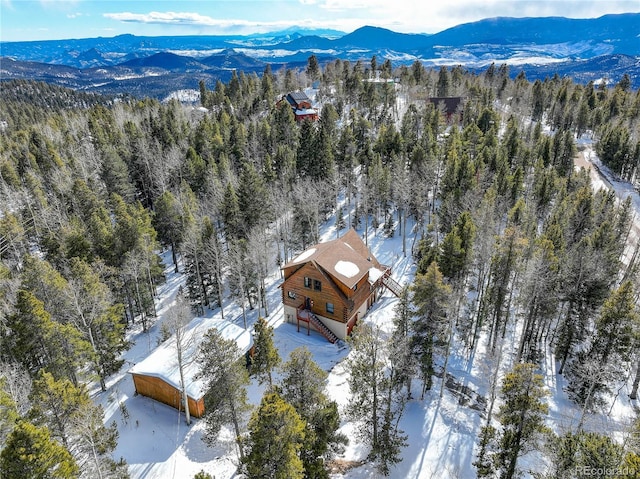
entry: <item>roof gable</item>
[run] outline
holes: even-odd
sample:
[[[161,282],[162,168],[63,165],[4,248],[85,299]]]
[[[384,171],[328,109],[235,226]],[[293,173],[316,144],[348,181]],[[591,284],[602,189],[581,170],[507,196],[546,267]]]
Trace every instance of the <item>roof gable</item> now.
[[[308,262],[313,261],[328,274],[350,289],[369,273],[371,267],[379,268],[379,263],[364,243],[355,230],[351,229],[340,238],[315,245],[309,248],[284,265],[282,269],[296,268]]]

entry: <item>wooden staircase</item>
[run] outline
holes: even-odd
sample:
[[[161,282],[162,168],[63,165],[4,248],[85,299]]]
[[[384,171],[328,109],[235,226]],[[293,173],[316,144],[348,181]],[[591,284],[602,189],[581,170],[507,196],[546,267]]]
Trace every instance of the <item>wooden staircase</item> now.
[[[338,337],[314,314],[311,312],[309,312],[309,320],[322,335],[330,342],[334,344],[338,341]]]
[[[389,268],[381,278],[381,283],[390,291],[397,297],[400,297],[403,289],[402,285],[401,285],[391,277],[390,273],[390,269]]]

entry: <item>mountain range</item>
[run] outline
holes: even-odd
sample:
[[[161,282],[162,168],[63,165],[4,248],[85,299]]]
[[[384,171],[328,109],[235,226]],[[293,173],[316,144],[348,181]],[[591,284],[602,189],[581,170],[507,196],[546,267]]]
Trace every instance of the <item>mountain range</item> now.
[[[227,81],[233,70],[261,73],[269,62],[275,71],[284,66],[291,68],[303,67],[312,53],[322,64],[335,59],[368,61],[375,55],[380,63],[388,58],[396,66],[420,61],[427,67],[439,67],[443,65],[461,65],[472,71],[481,71],[491,64],[508,64],[513,75],[524,71],[528,79],[543,78],[555,75],[569,76],[582,83],[604,80],[614,84],[626,73],[631,79],[634,88],[640,87],[640,13],[629,13],[590,19],[570,19],[562,17],[522,18],[498,17],[460,25],[432,35],[400,33],[381,28],[366,26],[347,34],[333,30],[302,29],[244,36],[171,36],[145,37],[128,34],[114,37],[25,42],[0,42],[0,80],[27,78],[46,81],[73,88],[115,94],[147,95],[161,98],[178,89],[197,89],[200,80],[211,86],[218,79]]]

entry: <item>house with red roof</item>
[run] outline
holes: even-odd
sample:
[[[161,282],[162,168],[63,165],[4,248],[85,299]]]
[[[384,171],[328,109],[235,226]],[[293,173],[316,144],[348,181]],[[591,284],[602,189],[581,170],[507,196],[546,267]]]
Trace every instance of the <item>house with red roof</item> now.
[[[296,121],[302,121],[306,119],[314,121],[318,120],[318,109],[314,108],[310,99],[304,92],[298,91],[291,92],[281,98],[281,102],[286,102],[292,109]]]

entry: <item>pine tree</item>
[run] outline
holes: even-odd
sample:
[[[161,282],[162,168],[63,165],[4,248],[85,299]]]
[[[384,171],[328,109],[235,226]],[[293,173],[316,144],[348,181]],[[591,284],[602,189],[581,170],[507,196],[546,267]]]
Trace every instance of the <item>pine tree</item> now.
[[[253,309],[252,295],[254,292],[252,289],[253,280],[251,274],[248,256],[246,240],[241,239],[233,242],[229,245],[229,250],[227,256],[227,266],[229,270],[229,288],[232,298],[241,306],[242,310],[243,320],[245,329],[247,329],[247,318],[246,307],[248,301],[250,309]]]
[[[46,427],[52,436],[61,442],[64,448],[70,451],[76,464],[80,467],[80,478],[92,479],[98,477],[105,479],[121,479],[128,478],[126,463],[122,462],[116,463],[111,456],[117,444],[118,431],[115,423],[107,427],[103,423],[104,412],[101,406],[94,404],[84,388],[75,386],[67,379],[57,380],[49,373],[41,372],[40,377],[34,382],[31,397],[32,405],[29,416],[35,426]]]
[[[261,97],[264,102],[268,105],[273,104],[274,96],[274,84],[275,78],[272,72],[271,66],[268,62],[262,74],[261,81]]]
[[[526,244],[526,239],[522,238],[518,227],[510,226],[505,230],[503,235],[498,241],[495,252],[491,260],[491,269],[486,300],[488,308],[492,313],[492,322],[490,332],[491,347],[494,352],[499,338],[504,338],[509,317],[511,295],[509,293],[518,269],[523,249]]]
[[[282,366],[283,376],[281,387],[283,399],[293,406],[297,412],[306,423],[304,443],[300,453],[306,478],[312,479],[328,479],[328,472],[325,465],[332,456],[343,450],[343,446],[348,440],[345,436],[337,432],[340,422],[336,401],[330,401],[324,392],[327,375],[313,360],[311,353],[306,347],[300,347],[291,352],[288,361]]]
[[[459,215],[451,231],[445,237],[442,242],[438,263],[444,276],[453,280],[458,280],[464,277],[470,262],[476,228],[469,212],[465,211]]]
[[[631,468],[624,470],[625,451],[623,447],[605,434],[581,431],[576,433],[570,432],[560,435],[552,434],[547,441],[546,447],[551,467],[551,477],[558,477],[576,479],[588,476],[581,471],[602,471],[625,470],[626,477],[635,477]]]
[[[216,329],[210,329],[205,335],[198,352],[197,359],[199,366],[199,372],[196,378],[203,381],[205,392],[205,431],[203,439],[207,445],[212,446],[217,442],[218,435],[223,425],[229,423],[233,424],[240,460],[244,458],[240,426],[243,414],[249,409],[246,388],[249,382],[244,360],[241,356],[235,341],[224,339]]]
[[[204,160],[196,151],[193,147],[189,147],[183,167],[184,172],[183,176],[192,190],[196,195],[200,195],[204,190],[206,184],[207,166]]]
[[[113,220],[115,220],[114,231],[114,251],[112,252],[115,257],[112,265],[120,266],[127,253],[135,252],[141,255],[144,260],[143,276],[135,279],[144,284],[162,274],[162,268],[158,272],[159,258],[156,253],[160,248],[157,239],[157,233],[152,224],[153,222],[151,213],[138,202],[130,204],[126,203],[123,198],[115,194],[110,198],[114,206]],[[154,286],[149,283],[149,287]]]
[[[229,182],[227,184],[221,209],[222,216],[224,224],[224,231],[227,242],[240,237],[241,225],[241,213],[237,195],[233,185]]]
[[[534,362],[543,354],[543,346],[542,339],[551,326],[551,322],[557,311],[559,302],[558,291],[558,281],[559,261],[552,242],[543,234],[536,240],[532,258],[528,261],[522,284],[522,292],[519,296],[519,301],[525,309],[525,320],[518,348],[517,361],[523,360]]]
[[[74,257],[71,261],[69,286],[66,290],[70,311],[71,321],[83,335],[85,340],[91,345],[92,353],[90,357],[94,371],[100,382],[101,390],[106,391],[106,378],[119,370],[124,361],[119,354],[127,348],[123,321],[124,307],[120,304],[114,304],[110,291],[107,285],[103,283],[97,273],[86,263]]]
[[[316,55],[312,55],[308,57],[307,62],[306,72],[310,79],[314,81],[318,79],[321,73],[320,67],[317,59]]]
[[[268,380],[269,388],[273,387],[272,371],[279,366],[281,360],[273,341],[273,327],[269,325],[265,319],[260,317],[254,325],[254,351],[251,360],[251,374],[257,376],[259,383],[262,384]]]
[[[217,303],[220,308],[222,318],[224,318],[223,298],[224,286],[223,278],[224,276],[224,257],[221,242],[216,229],[213,223],[209,217],[203,217],[203,230],[202,234],[203,250],[204,274],[211,278],[209,289],[210,294],[215,297]]]
[[[316,138],[317,134],[315,126],[313,122],[308,120],[302,122],[300,126],[299,142],[296,157],[296,171],[301,178],[308,177],[312,179],[317,179],[314,175],[314,166],[313,164],[316,158],[316,153],[313,151],[316,144]]]
[[[335,146],[338,140],[336,130],[336,123],[338,119],[338,115],[334,107],[331,103],[326,103],[322,108],[318,128],[312,150],[314,156],[310,173],[311,177],[318,180],[329,180],[333,179],[335,168],[335,155],[334,157]]]
[[[417,275],[411,288],[413,294],[412,301],[416,308],[416,319],[413,324],[412,349],[415,355],[423,384],[422,395],[431,388],[434,371],[434,350],[437,343],[441,342],[446,333],[446,311],[449,297],[451,293],[451,287],[445,282],[436,262],[432,262],[424,275]]]
[[[46,427],[38,427],[24,420],[19,422],[9,436],[5,445],[0,454],[0,477],[13,478],[48,479],[74,479],[79,477],[79,468],[68,450],[51,438],[49,431]]]
[[[370,447],[369,460],[374,461],[377,469],[382,474],[388,477],[392,466],[402,460],[401,450],[406,444],[406,435],[397,427],[404,410],[406,396],[397,392],[401,388],[403,375],[399,373],[399,369],[394,357],[390,355],[386,347],[388,343],[382,336],[379,328],[374,328],[365,323],[360,323],[354,331],[353,338],[353,351],[347,363],[347,369],[349,376],[348,382],[351,395],[351,399],[346,408],[346,414],[352,419],[358,421],[357,437]]]
[[[62,442],[65,447],[69,447],[72,441],[72,434],[69,429],[70,425],[69,420],[78,414],[80,409],[90,403],[90,399],[84,388],[75,386],[67,379],[56,380],[51,373],[41,371],[39,377],[33,383],[33,390],[31,395],[32,407],[30,415],[34,424],[46,426],[53,436]]]
[[[72,325],[58,323],[52,320],[51,314],[44,308],[44,304],[30,291],[20,290],[18,294],[15,314],[8,318],[7,325],[13,334],[1,338],[4,351],[25,367],[33,377],[40,369],[44,369],[59,377],[69,378],[73,383],[77,382],[76,375],[76,368],[83,363],[90,346],[82,337],[81,333]]]
[[[636,310],[633,287],[631,282],[624,282],[605,302],[601,312],[596,321],[594,334],[590,346],[583,352],[577,355],[575,360],[570,363],[567,375],[570,383],[568,389],[570,397],[584,408],[579,425],[579,430],[582,426],[585,413],[592,410],[603,401],[603,396],[609,392],[612,385],[626,378],[626,369],[634,343],[634,333],[640,320]]]
[[[243,166],[238,188],[237,193],[238,204],[240,215],[239,231],[243,238],[248,238],[249,234],[256,226],[268,224],[273,218],[273,214],[270,198],[267,187],[263,178],[256,170],[252,164],[247,162]]]
[[[8,436],[12,431],[24,411],[20,411],[17,400],[11,390],[11,379],[6,374],[4,369],[6,366],[2,364],[3,369],[0,374],[0,444],[5,444]],[[25,373],[25,383],[30,379]],[[19,400],[24,401],[26,397]]]
[[[542,376],[536,373],[536,364],[522,363],[516,365],[504,378],[502,384],[502,391],[503,403],[498,413],[498,418],[501,424],[501,428],[494,437],[491,426],[484,428],[481,438],[481,444],[480,455],[475,463],[479,474],[488,475],[492,469],[500,473],[500,479],[511,479],[517,476],[517,468],[518,460],[548,429],[544,424],[545,417],[548,412],[548,405],[542,401],[548,394],[544,387]],[[494,448],[486,447],[490,441],[495,441]]]
[[[536,79],[533,84],[532,89],[532,94],[531,103],[532,101],[531,120],[534,121],[540,121],[545,110],[545,95],[544,88],[542,82],[538,79]]]
[[[399,388],[406,387],[407,398],[411,399],[411,387],[412,379],[416,372],[417,368],[417,364],[412,351],[412,343],[413,329],[412,320],[413,312],[410,299],[410,291],[408,287],[404,287],[400,295],[399,300],[394,309],[394,314],[393,319],[394,329],[392,335],[390,347],[390,354],[394,357],[394,361],[398,366],[398,384]]]
[[[160,241],[170,246],[172,250],[172,256],[175,272],[178,272],[177,252],[182,240],[182,232],[183,220],[179,205],[175,196],[170,191],[165,191],[157,200],[155,204],[155,209],[154,224],[159,236]]]
[[[346,222],[344,218],[344,209],[345,208],[342,207],[338,208],[338,213],[336,219],[336,229],[338,233],[346,227]]]
[[[449,96],[450,82],[451,84],[450,74],[448,69],[446,66],[442,66],[439,72],[437,86],[437,91],[436,95],[439,97],[445,97]]]
[[[253,414],[248,426],[249,436],[245,443],[248,452],[242,462],[247,479],[301,479],[305,477],[300,452],[303,445],[305,429],[305,424],[293,407],[282,399],[277,392],[268,392],[263,396],[260,406]]]
[[[633,169],[633,148],[630,133],[626,127],[622,125],[616,125],[606,129],[596,145],[596,151],[602,162],[614,172],[619,175],[624,179],[629,178]]]
[[[478,452],[475,460],[472,464],[476,469],[477,473],[477,477],[481,478],[488,477],[495,477],[494,460],[494,456],[496,453],[496,429],[491,425],[486,425],[481,428],[479,437]]]

